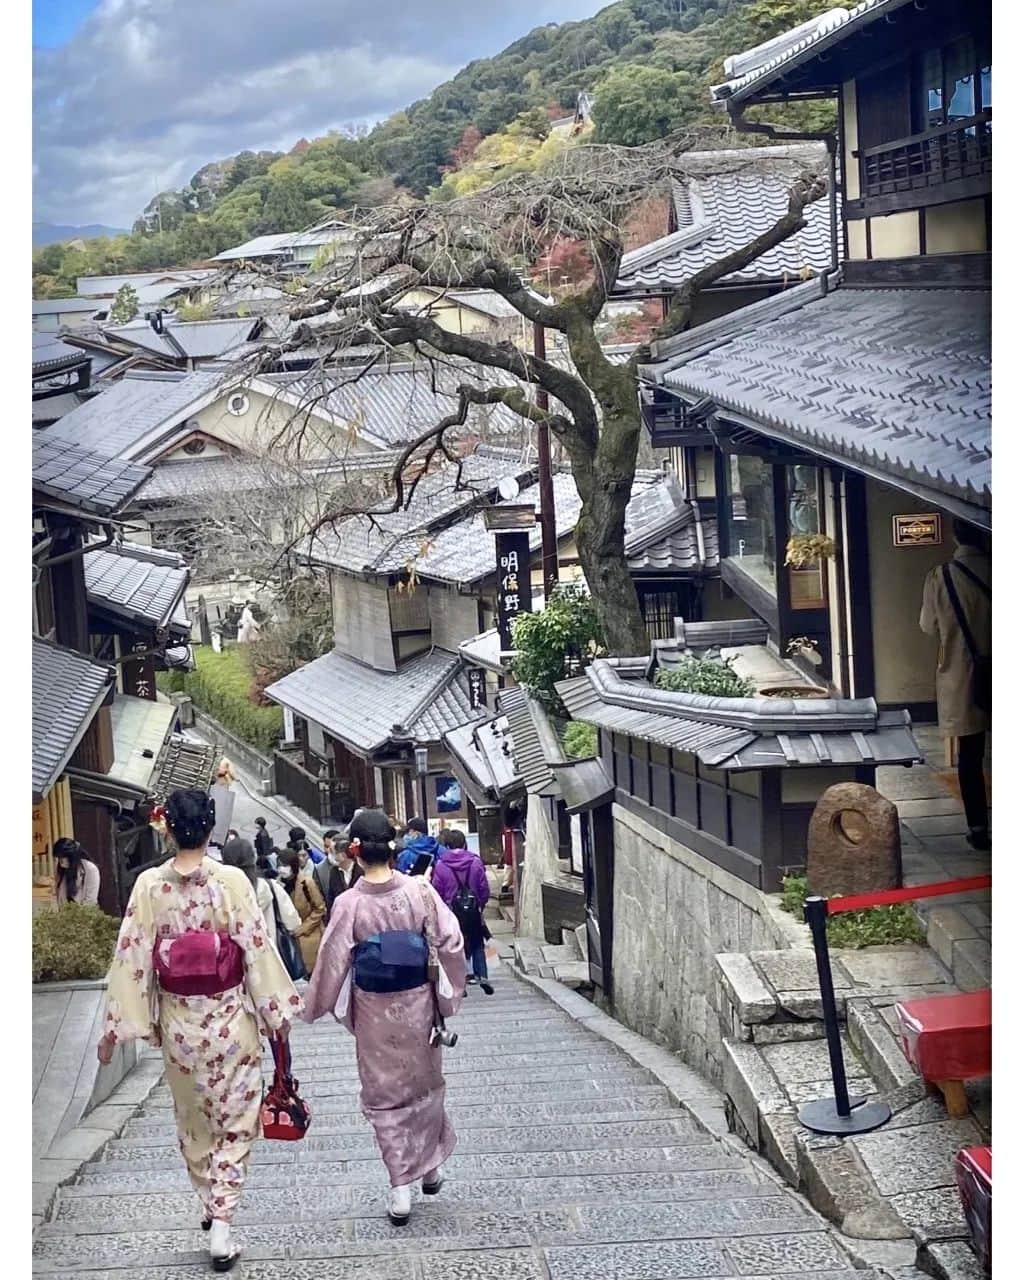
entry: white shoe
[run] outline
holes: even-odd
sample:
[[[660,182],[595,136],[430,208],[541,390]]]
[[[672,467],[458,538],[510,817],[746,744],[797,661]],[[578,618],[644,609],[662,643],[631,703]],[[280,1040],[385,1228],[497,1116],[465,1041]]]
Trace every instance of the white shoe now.
[[[215,1272],[227,1272],[232,1269],[240,1256],[241,1250],[232,1240],[231,1235],[230,1224],[220,1219],[214,1219],[211,1224],[209,1245],[211,1261]]]
[[[406,1225],[411,1212],[411,1184],[390,1188],[388,1199],[388,1216],[393,1225]]]

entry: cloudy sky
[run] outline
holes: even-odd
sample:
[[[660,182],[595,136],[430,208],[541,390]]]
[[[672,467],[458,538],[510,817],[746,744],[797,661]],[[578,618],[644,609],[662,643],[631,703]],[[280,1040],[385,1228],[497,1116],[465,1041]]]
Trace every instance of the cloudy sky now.
[[[523,6],[502,0],[33,0],[34,220],[79,225],[96,222],[128,227],[156,191],[182,186],[201,165],[245,149],[288,149],[302,136],[312,137],[352,121],[380,119],[430,92],[471,59],[494,54],[538,24],[589,17],[610,0],[530,0]]]

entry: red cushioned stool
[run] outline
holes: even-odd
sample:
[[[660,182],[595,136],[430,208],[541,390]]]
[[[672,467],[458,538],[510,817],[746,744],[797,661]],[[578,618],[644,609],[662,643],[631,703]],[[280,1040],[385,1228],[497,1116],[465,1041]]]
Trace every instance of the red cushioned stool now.
[[[991,1213],[992,1191],[991,1146],[980,1146],[961,1150],[955,1160],[955,1176],[969,1231],[973,1249],[986,1271],[991,1271]]]
[[[939,995],[897,1003],[895,1007],[899,1023],[902,1047],[908,1061],[918,1069],[925,1081],[941,1090],[950,1116],[966,1116],[969,1106],[963,1081],[991,1074],[991,990],[965,994]]]

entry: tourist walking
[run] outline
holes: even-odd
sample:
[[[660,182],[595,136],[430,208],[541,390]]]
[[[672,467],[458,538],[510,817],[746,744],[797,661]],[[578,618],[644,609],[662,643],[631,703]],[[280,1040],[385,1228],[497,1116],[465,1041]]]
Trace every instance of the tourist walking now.
[[[448,873],[440,865],[440,856],[444,848],[435,837],[428,834],[426,821],[420,817],[413,817],[407,825],[405,845],[395,859],[395,869],[407,875],[411,874],[418,861],[422,863],[424,856],[431,858],[428,868],[430,881],[437,892],[445,899],[447,893],[454,894],[455,886]]]
[[[268,939],[252,886],[242,870],[215,863],[204,854],[215,819],[213,801],[201,790],[173,791],[166,803],[166,824],[176,852],[169,861],[138,876],[128,905],[107,983],[104,1034],[97,1048],[101,1063],[110,1063],[115,1045],[141,1038],[163,1047],[166,1077],[172,1095],[180,1145],[192,1184],[200,1198],[202,1227],[210,1231],[210,1255],[215,1271],[230,1271],[240,1252],[231,1237],[230,1224],[240,1198],[253,1141],[259,1130],[262,1089],[260,1033],[287,1037],[290,1019],[300,1012],[303,1004]]]
[[[72,901],[83,905],[97,905],[100,887],[100,874],[98,868],[87,856],[81,845],[74,839],[63,837],[56,841],[53,848],[53,855],[56,867],[55,897],[58,906]]]
[[[339,834],[335,828],[324,832],[324,860],[312,869],[313,876],[324,898],[326,907],[326,917],[329,921],[335,900],[348,888],[348,880],[342,865],[343,858],[338,848]]]
[[[307,973],[312,975],[323,935],[326,910],[324,898],[312,874],[312,867],[307,872],[302,869],[298,852],[290,847],[280,858],[279,873],[301,919],[301,924],[295,934]]]
[[[437,1194],[442,1184],[441,1167],[455,1148],[456,1136],[444,1109],[445,1087],[437,1017],[456,1013],[463,993],[464,961],[461,935],[457,921],[427,882],[398,874],[389,867],[394,831],[381,811],[368,810],[354,818],[349,831],[352,851],[364,872],[354,887],[337,901],[307,994],[305,1018],[311,1022],[331,1012],[355,1035],[362,1110],[373,1129],[391,1184],[386,1210],[396,1226],[409,1221],[412,1183],[420,1180],[424,1194]],[[428,960],[433,952],[437,960],[436,986],[430,979]]]
[[[991,563],[986,534],[964,521],[954,518],[953,531],[957,544],[951,563],[931,569],[925,581],[919,627],[939,641],[936,681],[939,729],[943,737],[956,739],[960,790],[969,832],[968,841],[977,850],[991,849],[989,811],[984,768],[986,738],[991,726],[991,628],[992,624]]]
[[[480,857],[468,848],[464,833],[456,828],[444,833],[444,846],[441,853],[440,866],[452,874],[443,880],[438,891],[459,922],[464,941],[464,949],[467,965],[467,981],[478,982],[485,994],[493,995],[493,987],[490,983],[486,959],[486,942],[490,936],[483,917],[483,912],[492,894],[485,866]]]
[[[254,839],[255,849],[258,857],[266,859],[272,863],[274,862],[275,846],[272,838],[267,830],[267,821],[265,817],[259,816],[254,820],[257,829]]]

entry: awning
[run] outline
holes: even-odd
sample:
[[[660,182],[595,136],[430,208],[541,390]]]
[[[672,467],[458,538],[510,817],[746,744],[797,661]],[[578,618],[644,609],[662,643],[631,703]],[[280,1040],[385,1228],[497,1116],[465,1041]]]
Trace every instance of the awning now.
[[[114,697],[111,715],[115,759],[107,775],[112,779],[149,790],[161,755],[178,714],[176,705],[119,694]]]

